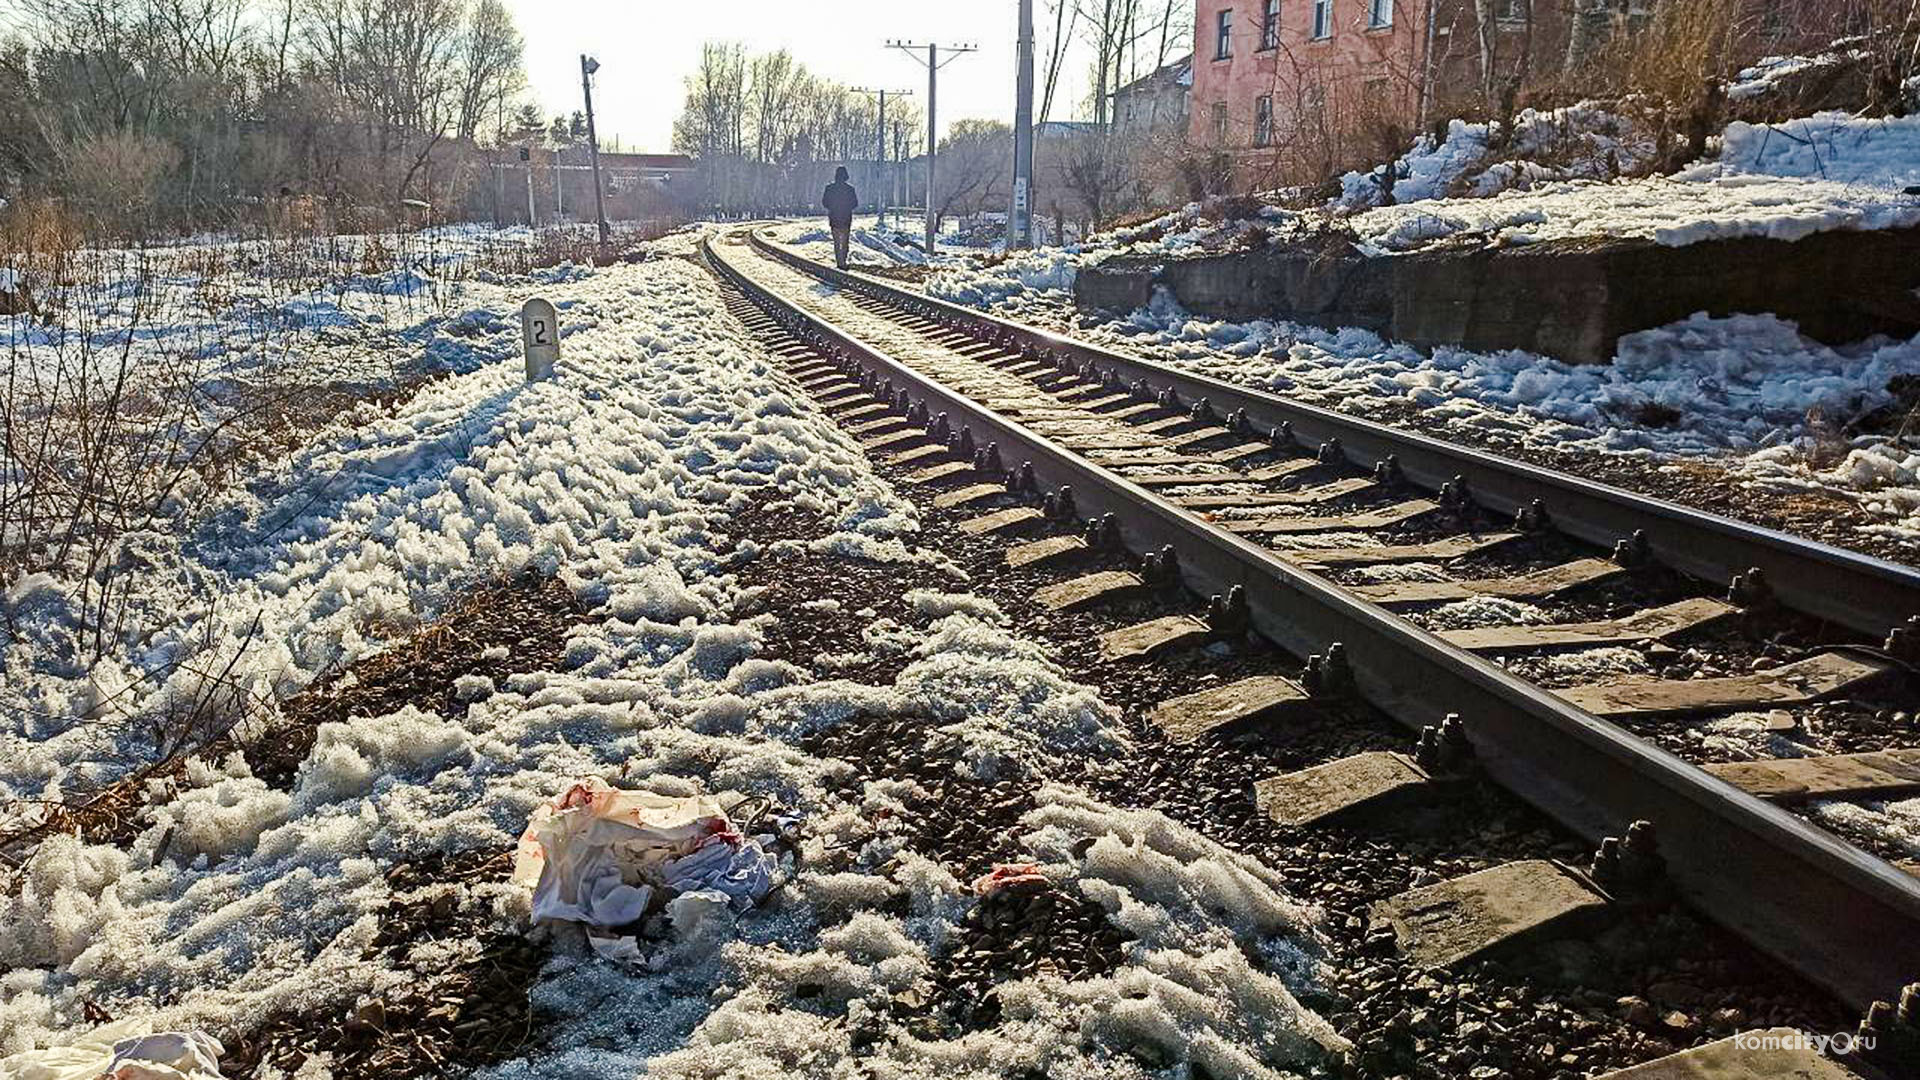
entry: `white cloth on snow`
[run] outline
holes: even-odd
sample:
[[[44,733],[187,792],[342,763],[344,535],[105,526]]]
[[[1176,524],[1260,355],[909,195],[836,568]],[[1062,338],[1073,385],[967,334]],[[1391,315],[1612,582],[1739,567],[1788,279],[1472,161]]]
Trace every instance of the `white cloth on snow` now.
[[[107,1076],[115,1080],[221,1080],[218,1058],[225,1049],[217,1039],[202,1031],[144,1032],[138,1020],[122,1020],[98,1027],[68,1046],[29,1051],[0,1059],[0,1080],[98,1080]]]
[[[772,861],[758,841],[741,836],[717,801],[711,796],[674,797],[613,788],[596,777],[577,783],[553,803],[536,809],[520,841],[513,881],[533,888],[534,918],[573,921],[599,928],[617,927],[639,920],[648,910],[657,888],[680,892],[718,891],[735,911],[744,911],[765,896],[772,883]]]

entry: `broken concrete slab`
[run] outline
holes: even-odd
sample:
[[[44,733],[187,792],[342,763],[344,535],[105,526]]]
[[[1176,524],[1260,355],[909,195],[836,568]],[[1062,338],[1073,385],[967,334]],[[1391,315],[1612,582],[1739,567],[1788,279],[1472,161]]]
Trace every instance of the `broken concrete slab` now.
[[[1316,457],[1291,458],[1254,468],[1243,475],[1245,479],[1258,482],[1268,482],[1284,478],[1319,467],[1321,464]]]
[[[1037,589],[1032,599],[1046,608],[1056,611],[1073,611],[1133,593],[1143,587],[1144,581],[1136,574],[1124,571],[1101,571]]]
[[[1266,717],[1287,708],[1306,705],[1310,699],[1306,691],[1295,682],[1279,676],[1258,676],[1168,700],[1150,714],[1150,720],[1176,742],[1191,741],[1222,727]]]
[[[1164,433],[1196,422],[1192,417],[1185,415],[1173,415],[1137,424],[1133,429],[1145,433]]]
[[[1163,441],[1155,436],[1122,430],[1118,431],[1111,430],[1094,433],[1061,435],[1055,438],[1061,445],[1077,450],[1122,450],[1158,447],[1164,445]]]
[[[1519,538],[1523,534],[1510,532],[1451,537],[1422,544],[1327,548],[1273,549],[1277,556],[1310,569],[1319,569],[1416,561],[1441,561],[1478,553]]]
[[[1227,448],[1206,453],[1204,456],[1205,460],[1225,464],[1230,464],[1256,455],[1273,452],[1273,446],[1264,442],[1247,442]]]
[[[891,411],[890,405],[878,402],[866,402],[848,407],[828,409],[837,419],[843,422],[856,421],[866,417],[887,413]]]
[[[1609,902],[1568,868],[1549,860],[1523,860],[1409,891],[1374,904],[1372,918],[1392,925],[1401,950],[1422,967],[1447,968],[1534,940],[1583,930],[1606,914]]]
[[[1398,582],[1352,587],[1350,591],[1371,602],[1388,607],[1438,602],[1448,602],[1480,596],[1516,599],[1534,599],[1548,597],[1579,586],[1606,582],[1628,572],[1622,565],[1604,559],[1586,558],[1517,576],[1442,582]]]
[[[927,441],[928,437],[920,428],[910,426],[902,429],[858,439],[859,444],[869,452],[878,452],[905,446],[917,442]]]
[[[883,459],[886,464],[898,467],[929,462],[948,453],[948,447],[935,443],[929,444],[889,456]]]
[[[936,507],[945,508],[959,507],[986,500],[1008,495],[1005,484],[979,483],[936,495],[933,501]]]
[[[1178,449],[1189,449],[1205,442],[1232,435],[1232,431],[1222,426],[1212,425],[1194,431],[1181,434],[1168,439],[1168,445]],[[1259,444],[1261,449],[1272,449],[1266,443]]]
[[[1781,802],[1834,798],[1896,798],[1920,791],[1920,749],[1895,749],[1887,751],[1706,764],[1704,770],[1758,797]]]
[[[1401,524],[1437,510],[1438,504],[1426,499],[1415,499],[1379,508],[1337,515],[1238,519],[1221,520],[1215,523],[1236,534],[1259,535],[1379,529]]]
[[[906,475],[905,480],[912,483],[931,483],[973,473],[973,463],[955,460],[934,465]]]
[[[1112,409],[1129,403],[1135,400],[1130,394],[1124,392],[1102,391],[1097,387],[1089,386],[1083,389],[1060,395],[1063,400],[1071,400],[1081,407],[1090,410]]]
[[[1006,554],[1007,566],[1014,568],[1032,566],[1037,567],[1088,551],[1089,547],[1080,536],[1056,536],[1021,544],[1009,549]]]
[[[1823,653],[1782,667],[1741,676],[1690,680],[1636,679],[1607,684],[1550,691],[1575,705],[1599,716],[1617,717],[1703,710],[1754,709],[1803,704],[1880,679],[1897,670],[1894,664],[1845,654]]]
[[[1107,467],[1139,466],[1198,465],[1207,464],[1203,459],[1169,450],[1123,450],[1119,449],[1105,450],[1094,449],[1085,452],[1085,456]]]
[[[1858,1080],[1861,1076],[1818,1050],[1816,1041],[1791,1028],[1774,1028],[1745,1032],[1631,1067],[1602,1074],[1597,1080]]]
[[[865,392],[860,385],[851,381],[845,381],[838,383],[830,383],[823,389],[809,388],[809,392],[819,401],[824,404],[831,404],[844,400],[864,396]]]
[[[1130,474],[1122,474],[1123,478],[1136,485],[1148,488],[1244,481],[1248,474],[1227,470],[1211,470],[1202,472],[1165,472]]]
[[[1310,505],[1365,491],[1375,486],[1375,482],[1369,477],[1350,477],[1311,487],[1292,491],[1174,496],[1172,501],[1183,507],[1195,510],[1207,510],[1275,506]]]
[[[1124,660],[1146,658],[1174,649],[1196,644],[1210,637],[1211,630],[1203,620],[1190,616],[1178,615],[1163,617],[1104,633],[1100,636],[1101,656],[1108,660]]]
[[[911,426],[904,418],[897,416],[886,416],[878,419],[851,424],[846,430],[857,437],[893,432]]]
[[[1023,527],[1044,519],[1043,513],[1038,509],[1031,507],[1013,507],[991,513],[960,523],[959,528],[964,532],[974,535],[988,535]]]
[[[1431,790],[1431,778],[1410,756],[1396,752],[1380,751],[1357,754],[1301,770],[1260,780],[1254,784],[1256,806],[1279,824],[1295,826],[1317,825],[1355,814],[1384,812]]]
[[[1696,598],[1645,610],[1619,619],[1562,624],[1500,626],[1440,631],[1435,635],[1463,650],[1482,652],[1597,646],[1662,639],[1719,622],[1738,614],[1739,608],[1713,598]]]

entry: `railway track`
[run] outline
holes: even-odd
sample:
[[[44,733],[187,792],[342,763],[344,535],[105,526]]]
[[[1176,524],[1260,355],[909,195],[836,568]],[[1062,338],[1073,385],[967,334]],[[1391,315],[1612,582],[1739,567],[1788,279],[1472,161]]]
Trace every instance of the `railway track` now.
[[[1293,678],[1254,677],[1163,702],[1152,720],[1175,741],[1324,698],[1357,697],[1421,733],[1416,754],[1368,754],[1257,784],[1263,810],[1307,823],[1400,798],[1471,767],[1601,848],[1593,867],[1462,884],[1450,898],[1515,895],[1563,873],[1538,899],[1544,922],[1597,903],[1635,903],[1670,887],[1703,913],[1856,1008],[1894,999],[1920,975],[1920,880],[1782,808],[1795,798],[1889,793],[1920,786],[1920,757],[1885,742],[1860,755],[1700,767],[1628,729],[1648,718],[1802,706],[1864,694],[1904,696],[1907,617],[1920,610],[1920,575],[1908,569],[1141,361],[928,299],[880,281],[819,266],[750,234],[733,234],[705,252],[745,319],[769,338],[795,378],[878,456],[941,488],[938,506],[980,508],[961,529],[1037,533],[1008,559],[1032,567],[1091,550],[1131,550],[1137,569],[1061,575],[1034,599],[1061,609],[1173,582],[1213,600],[1207,615],[1154,618],[1088,644],[1110,656],[1145,656],[1249,631],[1306,660]],[[1680,662],[1667,675],[1591,680],[1543,675],[1526,662],[1568,648],[1636,644],[1671,653],[1703,634],[1734,648],[1763,636],[1730,673]],[[1436,606],[1464,601],[1535,602],[1576,618],[1444,628],[1425,618]],[[1474,938],[1418,924],[1425,895],[1388,909],[1414,949]],[[1406,564],[1447,567],[1444,580],[1395,580]]]

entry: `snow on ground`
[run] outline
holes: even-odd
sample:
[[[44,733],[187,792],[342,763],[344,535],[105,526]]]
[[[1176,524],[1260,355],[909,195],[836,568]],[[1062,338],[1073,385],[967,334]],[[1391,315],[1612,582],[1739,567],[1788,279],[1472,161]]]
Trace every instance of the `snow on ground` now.
[[[1375,206],[1387,201],[1381,183],[1383,169],[1393,172],[1392,201],[1400,203],[1447,197],[1456,194],[1486,197],[1502,191],[1567,179],[1608,179],[1643,169],[1653,158],[1655,147],[1652,135],[1627,118],[1591,101],[1560,109],[1548,110],[1523,109],[1514,119],[1511,137],[1498,149],[1490,145],[1494,124],[1452,119],[1444,139],[1437,142],[1428,134],[1419,135],[1409,153],[1379,169],[1344,174],[1338,206],[1353,209]]]
[[[1855,38],[1834,42],[1831,49],[1815,55],[1768,56],[1739,71],[1726,89],[1726,96],[1731,101],[1761,98],[1778,92],[1782,84],[1806,72],[1818,69],[1839,67],[1861,62],[1869,56],[1868,51],[1856,44],[1863,39]]]
[[[877,218],[869,214],[854,218],[848,262],[855,267],[894,266],[926,266],[928,261],[923,249],[923,225],[921,216],[894,216],[892,225],[883,228]],[[763,229],[770,238],[792,247],[810,259],[826,263],[833,262],[832,236],[822,217],[777,222]],[[961,256],[952,249],[963,247],[949,226],[943,224],[944,233],[936,243],[946,250],[937,250],[932,261],[935,266],[953,265]]]
[[[463,683],[464,712],[445,716],[415,708],[324,725],[288,792],[269,789],[238,756],[193,763],[179,792],[155,791],[139,835],[126,849],[57,836],[38,848],[0,904],[0,1056],[80,1038],[87,1004],[158,1027],[209,1025],[232,1033],[287,1011],[339,1015],[408,977],[371,949],[395,861],[511,844],[532,810],[582,776],[606,776],[663,793],[763,794],[805,821],[801,854],[766,907],[682,930],[643,971],[614,967],[565,927],[532,997],[557,1018],[544,1051],[492,1070],[498,1076],[830,1077],[851,1068],[853,1030],[878,1000],[920,982],[974,899],[951,874],[908,846],[888,783],[854,784],[848,765],[801,752],[793,740],[866,709],[917,715],[961,740],[976,775],[1022,780],[1055,755],[1109,753],[1126,739],[1113,711],[1009,632],[992,604],[956,592],[915,595],[916,624],[888,631],[913,659],[890,688],[812,681],[794,667],[755,658],[766,622],[728,617],[743,598],[733,572],[762,550],[731,518],[756,493],[825,514],[841,532],[816,549],[937,562],[914,547],[914,511],[873,473],[855,443],[776,376],[724,309],[713,281],[684,259],[662,259],[537,278],[468,282],[473,365],[424,388],[390,415],[353,414],[168,532],[135,537],[138,633],[85,667],[72,648],[81,619],[71,583],[43,574],[7,591],[0,651],[0,806],[116,776],[132,737],[117,720],[201,688],[173,659],[203,647],[261,694],[286,695],[328,668],[377,652],[475,581],[531,568],[558,576],[594,616],[568,635],[563,670]],[[1054,881],[1077,889],[1134,936],[1121,968],[1074,984],[1044,973],[1000,987],[1001,1022],[950,1042],[897,1033],[863,1059],[881,1076],[1146,1077],[1126,1048],[1145,1040],[1219,1075],[1271,1077],[1321,1061],[1340,1040],[1294,996],[1315,981],[1319,912],[1291,901],[1277,876],[1152,812],[1107,808],[1068,788],[1046,788],[1020,842]],[[554,380],[523,383],[511,313],[533,291],[561,308],[564,353]],[[502,876],[457,885],[459,907],[522,926],[529,898]]]
[[[1815,802],[1808,807],[1814,820],[1842,830],[1863,833],[1874,837],[1890,848],[1900,852],[1908,859],[1920,859],[1920,797],[1877,802],[1851,803],[1835,801]]]
[[[791,246],[808,258],[831,265],[834,259],[832,238],[823,218],[782,222],[769,226],[766,231],[771,238]],[[894,260],[866,245],[864,238],[874,226],[861,224],[873,220],[857,219],[852,243],[849,249],[850,264],[856,267],[884,266],[893,264]]]
[[[1360,236],[1362,250],[1385,253],[1423,249],[1437,241],[1467,237],[1502,246],[1600,236],[1648,240],[1671,247],[1711,240],[1758,237],[1792,241],[1823,231],[1903,228],[1920,224],[1920,199],[1874,183],[1772,177],[1728,170],[1712,176],[1704,166],[1672,178],[1656,177],[1623,182],[1572,181],[1529,191],[1508,191],[1486,199],[1447,199],[1387,206],[1365,211],[1346,221]]]
[[[1883,189],[1904,188],[1920,183],[1920,117],[1890,118],[1867,118],[1829,111],[1781,123],[1759,125],[1735,122],[1724,131],[1718,167],[1727,172],[1824,180]]]
[[[1865,119],[1830,111],[1772,126],[1734,122],[1721,134],[1718,157],[1698,163],[1673,176],[1614,181],[1574,180],[1480,198],[1425,198],[1365,210],[1347,219],[1363,251],[1411,251],[1441,240],[1468,236],[1503,245],[1597,236],[1647,239],[1663,245],[1680,246],[1711,239],[1754,237],[1795,240],[1820,231],[1900,228],[1920,224],[1920,198],[1904,192],[1920,178],[1920,117]],[[1455,163],[1446,154],[1436,153],[1441,174]],[[1461,131],[1465,152],[1471,152],[1470,130]]]

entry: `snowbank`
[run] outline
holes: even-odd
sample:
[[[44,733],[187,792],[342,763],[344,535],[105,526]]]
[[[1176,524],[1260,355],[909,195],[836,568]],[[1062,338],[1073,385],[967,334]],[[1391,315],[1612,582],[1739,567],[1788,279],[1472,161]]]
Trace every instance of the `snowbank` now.
[[[1393,172],[1392,201],[1402,203],[1460,195],[1484,198],[1505,190],[1570,179],[1609,179],[1641,168],[1654,156],[1654,139],[1631,120],[1591,101],[1558,110],[1523,109],[1514,119],[1512,135],[1497,151],[1489,145],[1495,124],[1450,120],[1445,138],[1436,143],[1430,135],[1419,135],[1409,153],[1381,168],[1342,176],[1342,193],[1334,205],[1348,210],[1380,205],[1386,198],[1378,179],[1383,168]]]
[[[1883,189],[1903,189],[1920,183],[1920,115],[1897,118],[1863,118],[1840,112],[1824,112],[1778,124],[1731,123],[1724,132],[1718,166],[1729,172],[1812,179]]]
[[[1067,789],[1047,789],[1025,844],[1060,885],[1096,902],[1136,938],[1119,970],[1072,984],[1044,973],[1001,985],[1003,1016],[993,1027],[945,1040],[882,1024],[892,995],[922,985],[976,898],[910,842],[897,780],[854,783],[850,765],[800,750],[797,739],[865,712],[910,717],[959,746],[959,763],[976,776],[1030,783],[1063,754],[1110,754],[1125,744],[1116,713],[1008,630],[992,603],[960,593],[916,592],[909,607],[928,624],[885,631],[912,659],[891,687],[812,681],[798,668],[757,658],[769,616],[732,620],[744,596],[733,571],[772,547],[742,533],[733,516],[753,497],[819,510],[839,532],[807,550],[917,559],[913,508],[874,475],[855,443],[800,395],[788,393],[724,307],[712,281],[684,259],[663,259],[582,272],[550,287],[566,328],[557,378],[528,386],[506,341],[496,361],[427,387],[389,416],[346,421],[204,510],[196,530],[138,540],[152,571],[136,578],[153,631],[88,671],[70,661],[78,612],[66,582],[37,577],[5,598],[16,636],[1,655],[10,708],[0,722],[0,797],[47,797],[106,778],[128,732],[79,719],[119,688],[130,711],[183,688],[141,682],[202,640],[233,654],[257,617],[261,629],[235,669],[263,693],[287,693],[329,667],[377,652],[472,581],[529,568],[556,575],[592,615],[568,635],[561,669],[463,681],[449,716],[415,707],[323,725],[289,792],[268,788],[239,756],[190,765],[178,790],[156,790],[125,848],[57,836],[38,848],[0,909],[0,1055],[84,1038],[88,1002],[156,1027],[207,1027],[234,1034],[280,1014],[338,1016],[413,976],[374,943],[388,905],[418,898],[386,874],[397,862],[510,846],[533,810],[584,775],[669,795],[764,796],[806,822],[769,904],[736,916],[722,911],[649,946],[639,968],[614,967],[563,926],[531,998],[552,1025],[540,1050],[492,1069],[500,1077],[615,1075],[752,1078],[839,1074],[858,1055],[884,1076],[1146,1076],[1125,1050],[1143,1040],[1222,1075],[1276,1077],[1306,1071],[1343,1045],[1295,996],[1315,981],[1319,912],[1291,901],[1277,876],[1154,813],[1121,813]],[[524,925],[529,901],[503,872],[450,885],[458,910],[509,930]],[[463,298],[483,343],[505,336],[527,280],[472,285]],[[878,1024],[883,1038],[855,1053],[855,1032]],[[475,942],[416,943],[464,955]]]
[[[1792,241],[1822,231],[1902,228],[1920,225],[1920,198],[1903,192],[1920,177],[1920,116],[1865,121],[1839,113],[1823,113],[1777,125],[1730,124],[1722,135],[1720,158],[1692,166],[1673,177],[1602,182],[1572,181],[1485,198],[1429,198],[1366,210],[1348,219],[1364,251],[1387,252],[1414,250],[1440,240],[1471,236],[1502,245],[1599,236],[1649,240],[1671,246],[1746,236]],[[1435,152],[1443,164],[1453,159]]]

